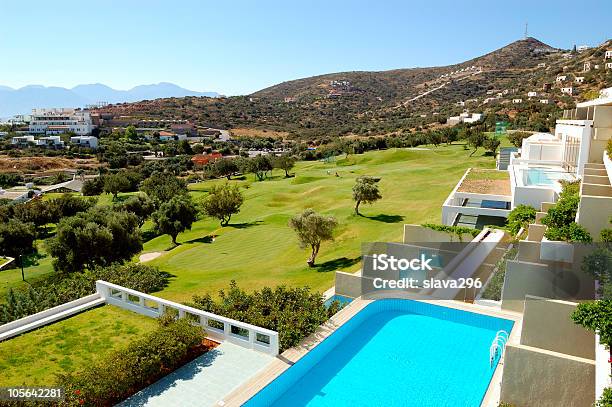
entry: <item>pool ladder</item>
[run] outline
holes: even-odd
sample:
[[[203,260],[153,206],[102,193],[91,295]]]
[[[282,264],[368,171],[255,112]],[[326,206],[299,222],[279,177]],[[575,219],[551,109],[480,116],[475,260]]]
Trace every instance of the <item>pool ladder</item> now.
[[[502,355],[509,337],[509,333],[504,330],[499,330],[496,335],[495,339],[492,342],[490,349],[490,367],[493,367],[495,360]]]

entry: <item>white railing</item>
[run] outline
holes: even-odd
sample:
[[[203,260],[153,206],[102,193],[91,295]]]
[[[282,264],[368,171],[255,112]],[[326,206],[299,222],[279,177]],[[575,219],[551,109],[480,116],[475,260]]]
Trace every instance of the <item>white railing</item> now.
[[[98,294],[109,304],[115,305],[150,317],[159,317],[165,313],[169,313],[179,318],[187,318],[195,324],[202,326],[208,338],[217,341],[227,341],[248,348],[256,350],[276,356],[279,352],[279,340],[277,332],[214,314],[191,307],[114,284],[99,280],[95,284]]]

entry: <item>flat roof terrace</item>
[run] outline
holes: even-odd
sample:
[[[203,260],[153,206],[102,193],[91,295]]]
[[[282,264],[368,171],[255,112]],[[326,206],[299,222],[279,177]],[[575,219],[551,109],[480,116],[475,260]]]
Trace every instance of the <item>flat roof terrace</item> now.
[[[471,168],[467,170],[442,206],[442,223],[446,225],[459,225],[481,228],[483,224],[494,224],[499,225],[504,223],[511,209],[512,195],[510,175],[507,171]]]
[[[490,195],[511,195],[511,190],[509,173],[506,171],[479,169],[471,169],[463,179],[456,192],[472,193]]]

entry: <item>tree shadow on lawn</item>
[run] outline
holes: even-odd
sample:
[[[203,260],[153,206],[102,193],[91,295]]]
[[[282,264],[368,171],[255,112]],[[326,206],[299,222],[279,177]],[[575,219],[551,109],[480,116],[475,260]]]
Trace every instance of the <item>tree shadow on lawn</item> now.
[[[259,220],[250,222],[235,223],[231,223],[226,226],[230,227],[238,229],[244,229],[263,224],[263,221]]]
[[[161,235],[152,230],[147,230],[145,231],[141,231],[141,234],[143,242],[147,242]]]
[[[42,254],[36,251],[36,252],[22,256],[23,267],[26,268],[39,265],[39,261],[49,256],[46,254]],[[12,265],[15,268],[19,268],[21,267],[19,258],[17,257]]]
[[[403,221],[404,220],[404,216],[400,215],[395,215],[379,214],[374,216],[369,216],[361,215],[366,218],[377,221],[387,223],[398,223]]]
[[[327,261],[318,265],[315,265],[314,268],[319,272],[328,272],[346,268],[350,267],[356,264],[361,261],[361,256],[349,259],[348,257],[343,257]]]
[[[217,237],[217,235],[207,235],[202,237],[186,241],[179,243],[176,247],[180,246],[182,244],[196,243],[200,243],[209,244],[213,242],[215,237]]]

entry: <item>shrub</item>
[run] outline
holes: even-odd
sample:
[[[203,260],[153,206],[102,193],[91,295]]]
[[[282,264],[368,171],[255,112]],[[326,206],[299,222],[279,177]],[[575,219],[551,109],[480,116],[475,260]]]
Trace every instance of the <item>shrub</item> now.
[[[94,293],[96,280],[102,280],[147,293],[161,290],[167,283],[169,275],[150,266],[132,263],[124,265],[113,265],[104,268],[98,267],[93,270],[82,273],[77,273],[44,280],[33,286],[29,286],[28,291],[9,290],[5,297],[0,303],[0,324],[4,324],[12,321]]]
[[[555,206],[549,209],[547,214],[542,220],[542,224],[548,226],[544,236],[548,239],[553,240],[590,243],[593,240],[587,230],[575,222],[576,215],[580,201],[579,192],[580,184],[578,180],[577,182],[562,182],[563,188],[558,201]]]
[[[159,319],[159,325],[156,330],[133,342],[123,349],[115,352],[79,372],[58,375],[58,385],[65,388],[67,398],[62,404],[69,405],[101,406],[108,405],[113,405],[125,399],[183,364],[194,357],[209,349],[203,345],[204,333],[201,327],[193,325],[186,319],[175,320],[169,317],[165,316]]]
[[[324,304],[322,294],[310,291],[309,287],[299,288],[292,288],[284,286],[279,286],[273,289],[268,287],[249,293],[241,289],[232,281],[228,290],[221,290],[219,294],[219,300],[215,301],[209,294],[202,296],[194,296],[192,305],[196,308],[279,332],[279,343],[281,351],[297,345],[301,341],[337,312],[337,304],[327,309]]]
[[[456,235],[461,242],[463,234],[469,234],[473,237],[476,237],[480,232],[480,230],[466,227],[458,226],[452,226],[436,224],[427,223],[420,226],[438,231],[445,232],[452,235]]]
[[[609,387],[603,390],[605,391],[603,392],[601,398],[595,403],[596,407],[612,407],[612,388]]]
[[[517,235],[521,228],[526,228],[529,224],[534,222],[536,217],[536,209],[530,206],[520,204],[512,210],[508,216],[507,225],[508,230],[515,236]]]
[[[591,331],[596,331],[600,336],[600,342],[609,348],[612,343],[612,300],[607,299],[596,301],[579,303],[571,316],[573,321]]]

